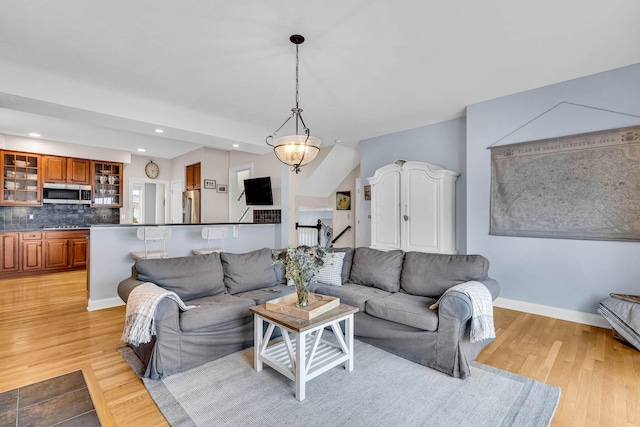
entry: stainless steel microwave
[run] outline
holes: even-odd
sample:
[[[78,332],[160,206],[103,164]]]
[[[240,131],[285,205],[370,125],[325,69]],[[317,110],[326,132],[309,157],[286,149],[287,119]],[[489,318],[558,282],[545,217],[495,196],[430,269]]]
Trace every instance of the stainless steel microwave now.
[[[43,203],[56,204],[91,204],[92,194],[90,185],[64,184],[44,183],[43,190]]]

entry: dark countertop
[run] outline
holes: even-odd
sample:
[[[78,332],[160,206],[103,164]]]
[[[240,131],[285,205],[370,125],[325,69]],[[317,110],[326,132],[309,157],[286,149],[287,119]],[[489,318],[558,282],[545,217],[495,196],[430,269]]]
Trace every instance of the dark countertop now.
[[[104,227],[124,227],[122,228],[130,227],[153,226],[230,226],[237,226],[241,225],[244,226],[251,225],[249,226],[262,225],[279,225],[282,223],[239,223],[213,223],[191,224],[179,224],[175,223],[169,224],[97,224],[78,227],[66,227],[62,226],[58,227],[31,227],[27,226],[24,228],[8,230],[0,230],[0,233],[15,232],[53,231],[68,231],[89,230],[95,227],[103,228]]]
[[[93,227],[126,227],[159,226],[179,226],[177,227],[184,226],[235,226],[244,225],[242,226],[251,225],[281,225],[281,223],[254,223],[244,222],[240,223],[236,222],[229,222],[227,223],[210,223],[188,224],[178,223],[156,224],[100,224],[90,226]]]
[[[42,232],[49,231],[86,231],[90,230],[90,226],[82,227],[45,227],[47,228],[41,227],[27,227],[18,229],[6,230],[0,230],[0,233],[19,232],[33,232],[38,231]]]

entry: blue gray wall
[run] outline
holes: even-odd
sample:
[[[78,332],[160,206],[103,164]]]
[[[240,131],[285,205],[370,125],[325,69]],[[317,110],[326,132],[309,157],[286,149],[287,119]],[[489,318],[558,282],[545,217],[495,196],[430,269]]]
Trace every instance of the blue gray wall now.
[[[490,152],[487,147],[494,144],[514,143],[640,124],[640,118],[628,115],[640,116],[640,64],[631,66],[468,106],[467,111],[467,170],[467,251],[485,255],[491,262],[490,274],[498,280],[502,288],[501,297],[538,304],[590,313],[596,313],[597,304],[611,292],[639,294],[640,290],[640,243],[628,242],[591,241],[489,236],[490,164]]]
[[[362,141],[360,145],[361,165],[361,186],[369,184],[367,179],[373,176],[376,169],[400,159],[411,161],[421,161],[443,167],[461,174],[456,183],[456,245],[459,253],[467,253],[466,238],[466,184],[467,186],[465,147],[466,135],[466,120],[462,118],[373,138]],[[360,212],[357,212],[359,223],[357,246],[367,246],[371,244],[370,223],[371,201],[362,201]]]

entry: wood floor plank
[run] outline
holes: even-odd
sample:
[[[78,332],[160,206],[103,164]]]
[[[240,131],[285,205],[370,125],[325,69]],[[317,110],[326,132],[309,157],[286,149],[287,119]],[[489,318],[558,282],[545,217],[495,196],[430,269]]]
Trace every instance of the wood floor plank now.
[[[9,390],[77,370],[82,370],[99,416],[104,426],[167,426],[165,420],[143,385],[117,351],[124,322],[125,308],[119,307],[91,312],[86,311],[85,272],[76,271],[39,276],[0,280],[3,292],[0,305],[0,392]],[[476,361],[562,387],[562,392],[558,408],[552,422],[553,426],[587,425],[640,426],[640,352],[612,338],[610,330],[499,308],[495,308],[496,340],[482,351]]]

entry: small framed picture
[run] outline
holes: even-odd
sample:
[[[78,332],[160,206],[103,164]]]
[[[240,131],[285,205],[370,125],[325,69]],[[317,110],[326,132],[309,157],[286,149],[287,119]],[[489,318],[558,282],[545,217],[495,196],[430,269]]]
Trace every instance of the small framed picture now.
[[[365,185],[364,188],[364,200],[371,200],[371,185]]]
[[[207,189],[216,189],[216,181],[214,180],[208,179],[204,179],[204,188]]]
[[[339,191],[337,192],[336,193],[336,210],[350,210],[351,208],[351,198],[350,191]]]
[[[226,184],[218,184],[217,187],[217,192],[220,193],[226,193],[228,192]]]

